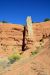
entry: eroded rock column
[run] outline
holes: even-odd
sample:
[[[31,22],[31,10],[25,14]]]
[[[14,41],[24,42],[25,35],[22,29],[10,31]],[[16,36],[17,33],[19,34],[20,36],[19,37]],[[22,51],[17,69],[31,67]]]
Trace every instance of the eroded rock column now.
[[[31,16],[28,16],[26,22],[27,24],[25,28],[26,32],[25,33],[25,51],[27,51],[23,53],[25,53],[25,57],[26,56],[30,55],[33,45],[33,29]]]
[[[32,21],[31,16],[28,16],[26,22],[27,22],[27,26],[28,34],[28,39],[32,40],[33,42],[33,32]]]
[[[30,50],[33,44],[33,32],[32,21],[31,16],[28,16],[26,21],[27,23],[27,37],[26,35],[27,42],[27,46]]]

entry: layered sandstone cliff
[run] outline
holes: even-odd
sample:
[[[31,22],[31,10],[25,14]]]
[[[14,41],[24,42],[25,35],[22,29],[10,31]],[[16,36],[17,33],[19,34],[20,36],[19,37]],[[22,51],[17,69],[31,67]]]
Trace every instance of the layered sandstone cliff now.
[[[38,42],[50,36],[50,21],[46,21],[48,22],[34,23],[32,23],[32,28],[33,26],[32,30],[33,28],[33,36],[29,36],[34,39],[32,40],[31,38],[29,41],[28,34],[28,30],[27,26],[24,26],[15,24],[1,23],[0,24],[0,56],[6,56],[12,53],[16,53],[14,52],[19,53],[20,53],[27,50],[27,51],[31,49],[32,46],[33,48],[34,43],[37,42]]]
[[[35,23],[33,23],[33,28],[36,40],[37,41],[41,40],[43,37],[45,38],[50,35],[50,21],[46,21],[48,22]]]
[[[11,54],[12,53],[19,52],[19,54],[22,50],[22,46],[23,38],[23,31],[24,27],[21,25],[12,24],[4,23],[0,23],[0,57],[2,54],[6,56],[7,55]]]

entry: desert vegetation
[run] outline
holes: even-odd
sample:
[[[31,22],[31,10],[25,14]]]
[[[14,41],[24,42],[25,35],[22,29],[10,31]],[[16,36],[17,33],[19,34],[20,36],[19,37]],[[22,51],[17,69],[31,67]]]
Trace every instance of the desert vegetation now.
[[[7,23],[9,22],[2,20],[4,21],[0,21],[3,23]]]
[[[39,51],[35,51],[31,52],[33,56],[37,54],[38,52]]]
[[[49,21],[50,21],[50,18],[46,18],[45,17],[44,22]]]
[[[21,58],[20,54],[17,54],[15,53],[13,54],[8,57],[10,64],[13,64],[15,61],[20,59]]]

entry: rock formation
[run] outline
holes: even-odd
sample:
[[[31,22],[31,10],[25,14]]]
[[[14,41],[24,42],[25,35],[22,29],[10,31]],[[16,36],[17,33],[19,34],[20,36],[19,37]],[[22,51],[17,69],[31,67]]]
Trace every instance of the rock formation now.
[[[33,29],[31,16],[29,17],[28,15],[27,20],[26,22],[27,24],[28,35],[28,39],[33,40],[32,37],[33,39]]]
[[[32,50],[36,41],[37,42],[38,42],[50,36],[50,21],[39,23],[32,23],[31,17],[28,17],[27,20],[27,25],[25,26],[20,25],[16,24],[0,23],[0,56],[6,56],[12,53],[16,52],[17,53],[21,53],[25,51],[30,51],[32,47]]]
[[[50,21],[38,23],[32,23],[31,17],[28,17],[27,20],[27,25],[23,26],[18,24],[12,24],[4,23],[0,23],[0,75],[50,75]],[[19,56],[18,58],[18,54],[17,55],[17,60],[16,59],[16,54],[15,55],[15,57],[10,55],[12,54],[13,56],[13,52],[14,53],[19,53],[20,54],[21,54],[20,56],[20,57]],[[19,57],[20,59],[21,56],[21,60],[17,61],[18,59]],[[15,59],[15,64],[14,62]],[[7,58],[8,56],[8,60]]]
[[[24,27],[22,25],[10,24],[4,23],[0,23],[0,57],[2,55],[7,56],[5,55],[10,55],[12,53],[17,52],[15,53],[20,53],[22,51],[22,47],[23,35],[23,31]]]
[[[26,22],[27,25],[25,27],[25,42],[24,51],[27,51],[23,53],[25,54],[23,55],[28,56],[28,53],[30,56],[30,51],[31,51],[33,46],[33,42],[34,38],[33,40],[33,35],[34,31],[33,33],[33,28],[31,16],[28,16]]]

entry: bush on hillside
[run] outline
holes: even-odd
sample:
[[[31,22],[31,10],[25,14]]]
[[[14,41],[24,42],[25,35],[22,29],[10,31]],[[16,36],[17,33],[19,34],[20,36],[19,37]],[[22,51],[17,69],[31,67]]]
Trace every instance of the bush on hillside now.
[[[15,61],[20,59],[20,55],[18,54],[14,54],[16,53],[13,54],[10,56],[8,58],[11,64],[13,64]]]
[[[45,22],[46,21],[50,21],[50,19],[49,18],[45,18],[44,21]]]
[[[6,21],[0,21],[3,23],[9,23]]]

